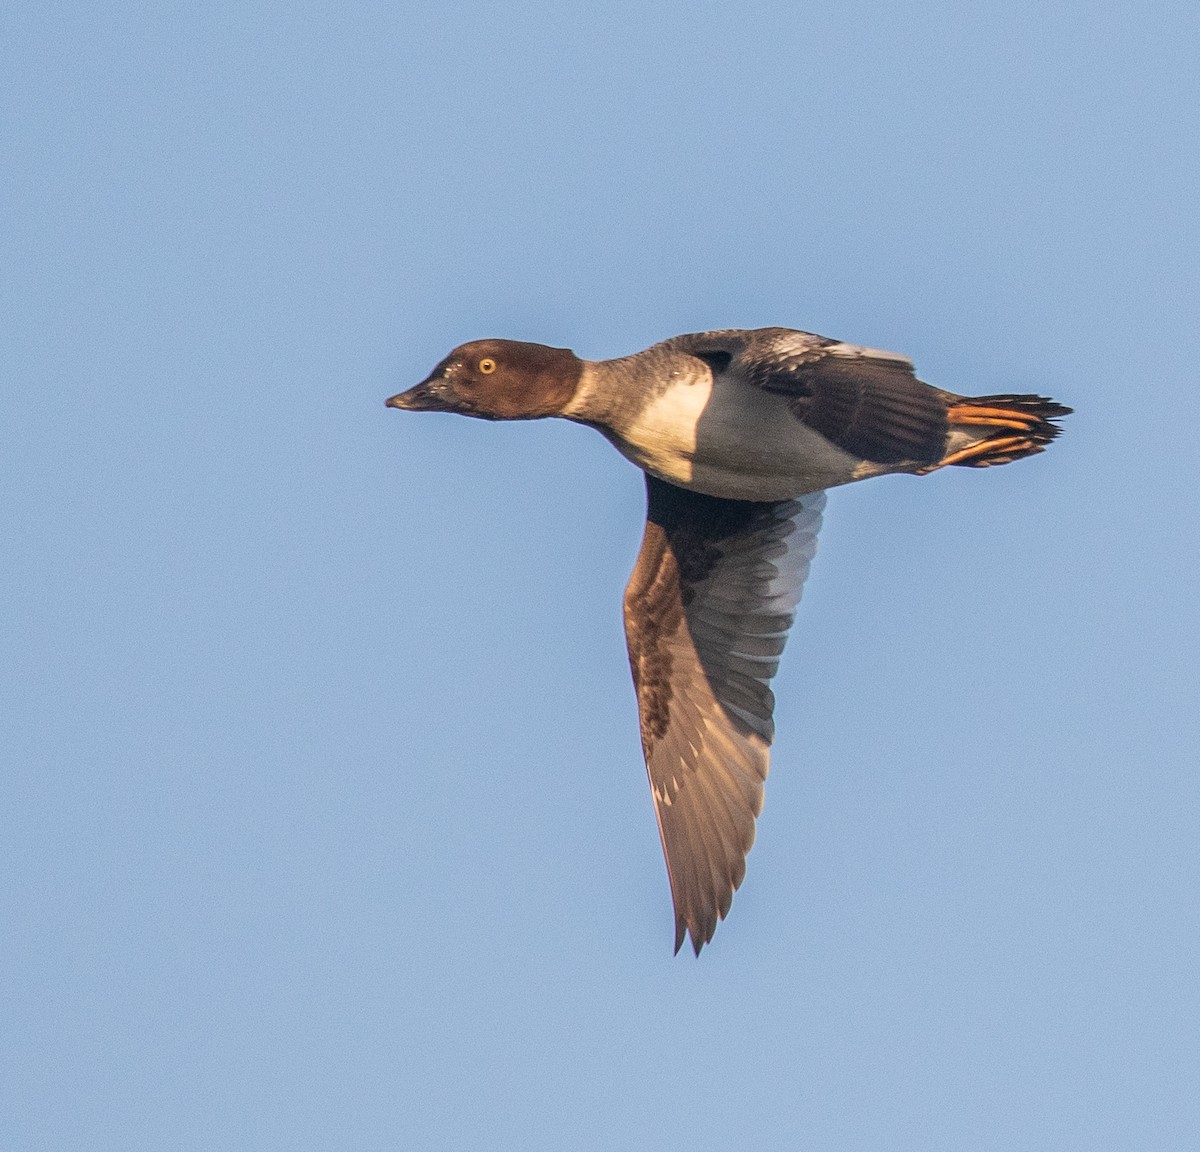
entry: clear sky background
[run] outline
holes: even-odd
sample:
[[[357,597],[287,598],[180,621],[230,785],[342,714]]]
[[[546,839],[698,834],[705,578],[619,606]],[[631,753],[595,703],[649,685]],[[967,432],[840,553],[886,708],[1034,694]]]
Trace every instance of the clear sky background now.
[[[509,1149],[1152,1150],[1200,1148],[1200,756],[1197,373],[1200,362],[1200,11],[1194,3],[396,3],[10,4],[0,14],[3,174],[0,184],[0,724],[3,738],[0,1119],[5,1149]],[[964,394],[1039,390],[1078,409],[1049,453],[1002,469],[877,480],[832,493],[820,550],[777,683],[779,737],[748,879],[710,949],[673,958],[669,893],[641,758],[619,606],[644,523],[641,476],[592,431],[558,422],[504,425],[386,411],[382,403],[465,339],[502,334],[618,356],[683,331],[780,324],[912,354],[924,379]]]

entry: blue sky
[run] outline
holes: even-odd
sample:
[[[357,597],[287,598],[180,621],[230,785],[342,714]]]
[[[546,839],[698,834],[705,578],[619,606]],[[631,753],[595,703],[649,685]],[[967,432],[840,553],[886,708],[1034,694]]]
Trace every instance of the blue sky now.
[[[1200,757],[1196,366],[1200,359],[1200,17],[1194,4],[375,4],[58,5],[17,2],[0,14],[4,179],[0,184],[0,619],[3,746],[0,1106],[8,1148],[181,1149],[1189,1149],[1200,1143]],[[777,684],[779,738],[747,881],[702,959],[671,955],[672,920],[621,635],[620,598],[643,528],[641,477],[592,431],[556,422],[505,425],[387,412],[382,403],[465,339],[497,334],[618,356],[682,331],[774,323],[912,354],[924,379],[964,394],[1040,390],[1078,409],[1050,453],[1007,469],[882,479],[832,493],[819,552]]]

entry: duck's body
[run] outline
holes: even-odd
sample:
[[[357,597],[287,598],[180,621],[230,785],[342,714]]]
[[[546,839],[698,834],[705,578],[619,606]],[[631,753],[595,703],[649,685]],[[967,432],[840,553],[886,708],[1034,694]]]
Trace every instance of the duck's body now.
[[[502,340],[476,341],[456,349],[419,385],[387,401],[395,408],[456,412],[491,419],[560,417],[594,426],[648,477],[648,517],[643,547],[625,595],[626,634],[639,705],[643,743],[676,909],[676,950],[689,931],[697,954],[727,912],[754,835],[773,733],[771,681],[815,547],[825,489],[888,472],[926,473],[950,464],[982,467],[1040,452],[1060,431],[1052,421],[1071,410],[1036,395],[1006,395],[968,399],[917,381],[908,358],[786,328],[704,332],[676,337],[630,357],[590,363],[564,349]]]
[[[671,341],[626,359],[585,364],[578,391],[562,415],[597,427],[627,459],[658,479],[695,491],[736,500],[782,500],[850,482],[862,463],[793,417],[784,396],[756,387],[737,366],[720,370]],[[647,394],[625,383],[642,379],[649,368],[663,385]]]

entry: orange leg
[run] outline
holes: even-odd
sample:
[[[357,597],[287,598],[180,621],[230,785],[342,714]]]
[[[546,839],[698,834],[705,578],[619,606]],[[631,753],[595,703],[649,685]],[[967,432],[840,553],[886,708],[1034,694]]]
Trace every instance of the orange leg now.
[[[960,405],[949,408],[948,417],[952,424],[974,424],[1026,430],[1034,426],[1038,420],[1025,417],[1011,409],[972,405]]]
[[[935,465],[921,470],[919,474],[925,474],[946,466],[956,464],[979,457],[999,458],[989,462],[1002,463],[1009,449],[1019,448],[1024,452],[1030,451],[1030,440],[1023,436],[1014,436],[986,440],[963,448],[947,456]]]

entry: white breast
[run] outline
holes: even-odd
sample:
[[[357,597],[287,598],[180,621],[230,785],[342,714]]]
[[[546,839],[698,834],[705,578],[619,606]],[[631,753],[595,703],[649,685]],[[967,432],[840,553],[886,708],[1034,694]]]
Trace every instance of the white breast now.
[[[656,397],[617,427],[601,428],[622,454],[649,473],[680,486],[730,499],[775,500],[790,498],[859,479],[858,460],[841,451],[799,421],[788,408],[785,399],[723,373],[714,380],[706,368],[690,377],[679,374]]]
[[[705,372],[692,379],[679,377],[642,409],[613,439],[619,450],[636,464],[665,480],[684,486],[690,486],[693,476],[700,422],[713,394],[712,376]]]

